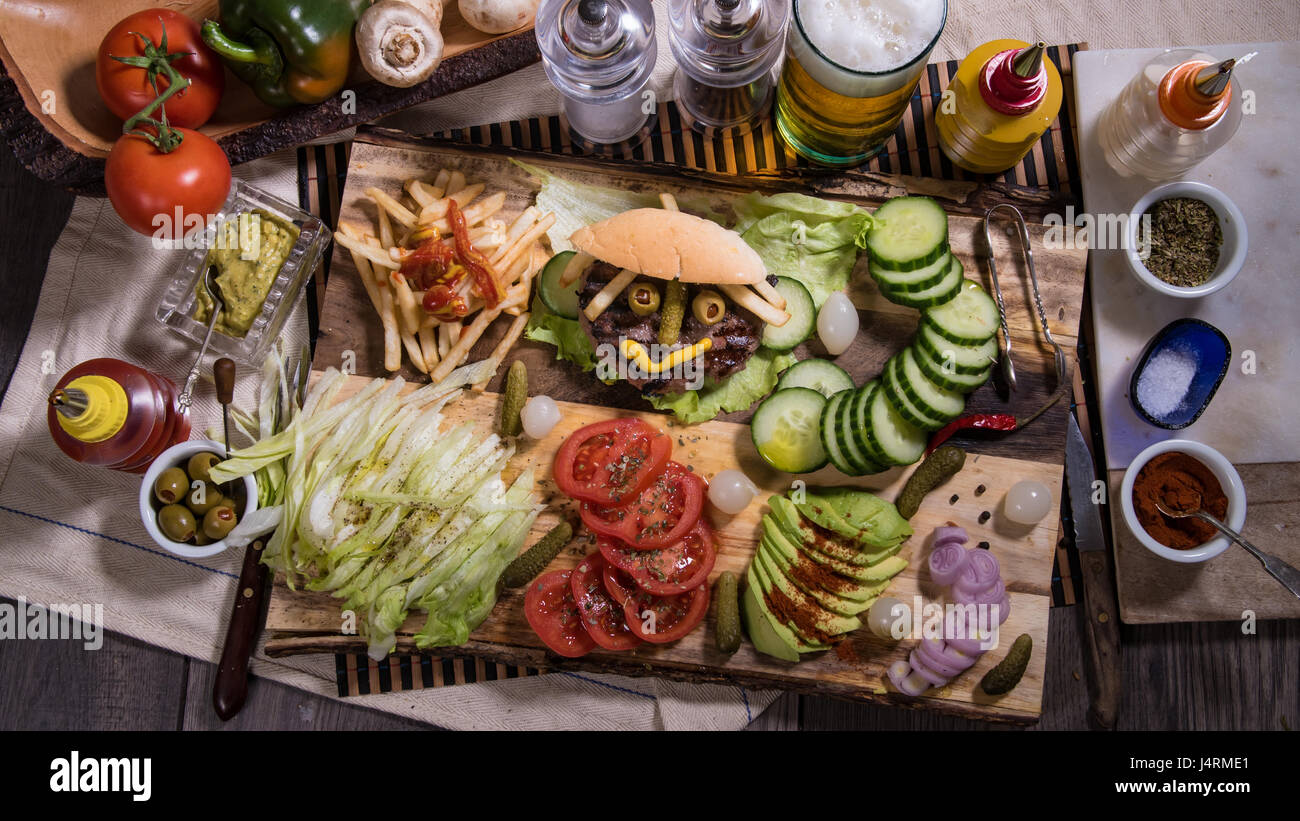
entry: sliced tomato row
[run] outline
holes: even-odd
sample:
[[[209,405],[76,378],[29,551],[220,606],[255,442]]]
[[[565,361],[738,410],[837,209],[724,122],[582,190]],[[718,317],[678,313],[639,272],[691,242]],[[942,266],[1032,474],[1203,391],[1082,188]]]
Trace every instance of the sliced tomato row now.
[[[543,642],[559,655],[574,657],[599,647],[609,650],[626,650],[643,643],[669,643],[687,635],[703,620],[709,604],[708,578],[716,558],[713,531],[702,517],[707,484],[687,467],[672,461],[670,437],[640,419],[620,419],[589,425],[573,433],[557,453],[553,469],[557,487],[580,503],[581,520],[597,537],[598,550],[583,559],[574,570],[548,573],[531,584],[525,601],[526,617]]]

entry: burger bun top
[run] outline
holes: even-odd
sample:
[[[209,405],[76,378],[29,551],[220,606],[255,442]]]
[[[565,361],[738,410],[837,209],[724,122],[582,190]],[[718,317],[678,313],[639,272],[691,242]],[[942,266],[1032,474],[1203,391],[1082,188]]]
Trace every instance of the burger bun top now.
[[[569,239],[577,249],[601,261],[651,277],[693,283],[746,285],[758,282],[766,277],[766,269],[759,255],[735,232],[706,219],[682,212],[653,208],[642,208],[627,211],[578,230]]]

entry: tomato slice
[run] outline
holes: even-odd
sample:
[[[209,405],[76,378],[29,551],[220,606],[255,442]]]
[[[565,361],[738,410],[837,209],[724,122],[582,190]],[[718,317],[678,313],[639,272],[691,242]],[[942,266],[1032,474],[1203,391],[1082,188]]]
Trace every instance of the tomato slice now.
[[[662,597],[641,592],[630,597],[624,605],[625,617],[635,633],[646,642],[661,644],[676,641],[687,635],[703,620],[708,608],[710,596],[709,588],[706,583],[679,595]]]
[[[541,640],[556,654],[567,657],[580,657],[594,649],[596,644],[584,627],[572,590],[569,571],[552,571],[530,582],[525,598],[524,611],[526,619]]]
[[[604,586],[606,590],[619,607],[624,607],[628,601],[637,593],[638,589],[634,580],[624,571],[607,561],[604,568],[603,577]]]
[[[607,564],[604,558],[598,551],[583,559],[571,574],[570,583],[583,626],[596,644],[608,650],[628,650],[638,645],[642,642],[632,631],[625,620],[624,608],[607,591],[604,584],[604,574]]]
[[[665,548],[684,538],[700,518],[705,494],[704,481],[679,463],[669,461],[660,476],[627,505],[611,506],[582,502],[580,513],[583,522],[595,533],[617,539],[631,549],[646,550]]]
[[[636,417],[595,423],[576,430],[563,444],[556,455],[553,468],[554,478],[559,489],[572,498],[604,505],[617,505],[633,498],[661,474],[671,455],[671,439],[661,431]]]
[[[608,537],[599,537],[597,542],[600,551],[607,561],[627,573],[641,590],[660,596],[674,595],[688,591],[704,583],[713,567],[716,557],[712,530],[702,518],[684,537],[668,547],[655,550],[633,550]]]

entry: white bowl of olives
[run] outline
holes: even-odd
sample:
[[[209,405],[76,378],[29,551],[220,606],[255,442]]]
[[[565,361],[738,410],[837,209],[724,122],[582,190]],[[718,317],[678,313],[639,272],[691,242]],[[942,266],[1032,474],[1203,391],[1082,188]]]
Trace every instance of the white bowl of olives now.
[[[188,558],[202,558],[218,554],[227,548],[225,537],[243,517],[257,508],[256,480],[250,475],[221,487],[210,483],[208,473],[212,466],[224,459],[224,446],[212,440],[192,440],[170,447],[156,459],[145,474],[139,494],[139,508],[142,523],[155,542],[169,552]]]

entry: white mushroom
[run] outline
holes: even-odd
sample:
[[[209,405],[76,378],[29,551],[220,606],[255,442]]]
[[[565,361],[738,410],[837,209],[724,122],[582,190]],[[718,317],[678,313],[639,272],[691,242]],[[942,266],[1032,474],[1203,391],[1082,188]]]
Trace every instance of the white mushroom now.
[[[356,37],[360,58],[367,72],[378,81],[394,87],[409,87],[422,82],[432,75],[441,61],[445,44],[439,30],[442,5],[435,0],[430,3],[409,3],[402,0],[380,0],[362,14],[357,26]],[[438,21],[433,20],[422,8],[436,6]]]
[[[461,15],[470,26],[482,32],[496,34],[509,32],[531,24],[534,20],[540,0],[458,0],[458,7]]]

